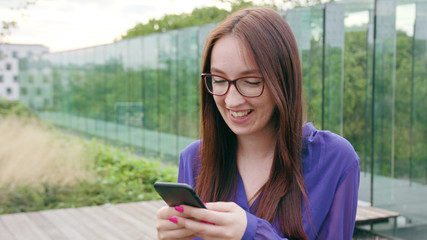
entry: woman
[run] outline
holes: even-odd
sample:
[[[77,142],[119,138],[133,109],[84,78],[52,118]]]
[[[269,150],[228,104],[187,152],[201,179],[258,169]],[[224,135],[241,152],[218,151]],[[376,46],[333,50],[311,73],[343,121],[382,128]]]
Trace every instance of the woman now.
[[[215,28],[209,37],[205,52],[201,85],[202,139],[188,146],[181,154],[178,182],[184,182],[193,186],[208,208],[200,209],[188,206],[164,207],[158,211],[157,227],[159,239],[191,239],[198,237],[205,239],[352,239],[355,220],[359,179],[359,159],[353,148],[345,139],[327,131],[317,131],[311,123],[303,125],[301,66],[296,42],[289,26],[281,16],[270,8],[243,9],[231,15]]]

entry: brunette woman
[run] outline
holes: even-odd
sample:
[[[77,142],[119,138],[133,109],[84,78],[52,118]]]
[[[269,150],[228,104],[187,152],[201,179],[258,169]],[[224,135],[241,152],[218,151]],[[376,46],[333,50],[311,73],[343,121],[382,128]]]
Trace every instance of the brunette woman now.
[[[243,9],[231,15],[215,28],[208,39],[205,52],[201,85],[202,140],[194,142],[181,153],[178,181],[192,185],[205,203],[208,209],[199,209],[188,206],[164,207],[158,211],[157,229],[159,239],[191,239],[195,238],[214,239],[351,239],[355,222],[359,180],[359,159],[350,143],[343,138],[328,131],[318,131],[311,123],[303,124],[302,87],[301,68],[296,41],[288,24],[278,13],[268,8]]]

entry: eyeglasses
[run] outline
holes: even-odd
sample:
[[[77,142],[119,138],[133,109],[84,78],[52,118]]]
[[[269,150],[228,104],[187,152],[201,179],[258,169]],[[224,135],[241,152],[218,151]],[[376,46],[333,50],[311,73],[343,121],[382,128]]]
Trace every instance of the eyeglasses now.
[[[231,84],[234,84],[237,90],[242,96],[249,97],[257,97],[263,94],[264,86],[264,82],[262,77],[248,76],[238,78],[234,80],[230,80],[222,76],[212,74],[203,73],[201,76],[209,93],[213,95],[220,96],[226,95],[228,93]]]

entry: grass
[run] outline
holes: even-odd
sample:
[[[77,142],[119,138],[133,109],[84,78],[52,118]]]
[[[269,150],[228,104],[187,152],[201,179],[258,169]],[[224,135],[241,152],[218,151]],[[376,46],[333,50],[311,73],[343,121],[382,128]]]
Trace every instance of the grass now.
[[[8,117],[0,120],[0,131],[2,136],[0,139],[0,186],[6,187],[12,189],[18,186],[27,185],[35,187],[41,183],[50,185],[54,184],[60,186],[69,185],[74,184],[81,180],[93,180],[95,175],[93,169],[94,160],[85,158],[85,150],[82,144],[73,139],[55,136],[52,130],[35,121],[25,122],[15,117]]]
[[[73,137],[66,136],[54,128],[38,120],[29,110],[22,107],[22,105],[4,104],[0,101],[0,214],[34,211],[50,209],[99,205],[110,203],[116,203],[160,199],[153,187],[155,181],[176,181],[178,168],[174,165],[166,165],[161,163],[160,159],[152,159],[136,156],[130,149],[121,149],[101,143],[95,140],[90,141]]]

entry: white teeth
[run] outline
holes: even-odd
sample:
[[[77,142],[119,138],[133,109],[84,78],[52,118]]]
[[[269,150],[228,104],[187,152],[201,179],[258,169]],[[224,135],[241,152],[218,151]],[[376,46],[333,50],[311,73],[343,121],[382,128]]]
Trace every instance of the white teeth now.
[[[241,118],[249,114],[250,110],[246,110],[248,111],[240,111],[238,112],[230,111],[233,117],[237,118]]]

